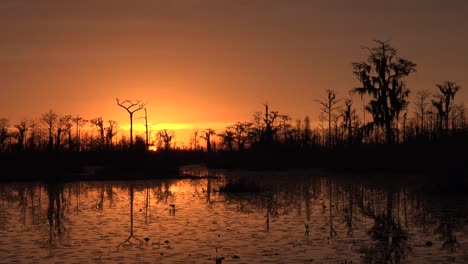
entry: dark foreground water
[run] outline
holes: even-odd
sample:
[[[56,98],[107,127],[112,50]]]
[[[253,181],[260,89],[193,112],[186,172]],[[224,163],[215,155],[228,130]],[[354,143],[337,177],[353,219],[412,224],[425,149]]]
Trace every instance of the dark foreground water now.
[[[296,172],[275,173],[225,172],[217,175],[231,178],[246,177],[256,182],[263,191],[256,193],[221,193],[216,191],[227,182],[226,178],[187,180],[163,180],[127,182],[87,182],[56,184],[3,184],[0,188],[0,263],[218,263],[248,263],[435,263],[468,263],[468,242],[467,238],[468,216],[467,196],[460,194],[428,193],[416,184],[371,184],[363,180],[351,180],[344,177],[331,177],[315,172]]]

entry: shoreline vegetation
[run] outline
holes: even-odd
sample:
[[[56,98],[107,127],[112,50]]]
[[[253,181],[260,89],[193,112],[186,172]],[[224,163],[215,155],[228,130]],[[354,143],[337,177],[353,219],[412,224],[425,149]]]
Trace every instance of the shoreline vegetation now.
[[[366,145],[337,147],[331,150],[324,148],[296,149],[281,145],[232,152],[226,151],[209,152],[184,150],[173,150],[161,152],[141,152],[127,151],[115,152],[6,152],[0,153],[0,164],[2,171],[0,181],[78,181],[101,180],[138,180],[168,178],[195,178],[212,177],[211,175],[199,176],[180,172],[180,167],[192,164],[203,164],[208,169],[244,170],[249,171],[278,171],[316,169],[337,173],[372,175],[384,174],[397,175],[414,174],[423,175],[427,179],[452,180],[458,178],[464,181],[468,172],[465,153],[468,145],[468,136],[451,137],[437,142],[390,145]]]
[[[141,100],[116,100],[117,106],[127,111],[130,119],[130,137],[117,138],[118,125],[116,121],[96,117],[88,120],[78,115],[60,115],[51,110],[43,114],[36,120],[24,120],[12,126],[7,118],[0,118],[0,181],[63,181],[86,180],[130,180],[193,177],[180,172],[180,166],[191,164],[204,164],[209,168],[253,170],[287,170],[317,168],[337,172],[378,174],[382,173],[399,174],[424,174],[429,180],[448,181],[465,184],[467,172],[468,133],[464,103],[456,103],[455,96],[462,87],[451,81],[445,81],[435,86],[436,90],[418,90],[410,108],[409,91],[404,78],[416,71],[416,64],[398,56],[398,52],[386,41],[376,41],[374,48],[363,47],[369,53],[367,61],[352,63],[353,72],[361,86],[350,89],[350,97],[340,97],[334,90],[326,90],[323,98],[315,101],[321,108],[318,127],[312,127],[310,118],[296,119],[270,108],[269,104],[264,104],[264,110],[254,113],[252,121],[239,121],[218,132],[210,128],[195,130],[188,146],[182,147],[174,145],[175,132],[163,129],[152,135],[148,130],[147,104]],[[133,136],[133,121],[141,118],[145,120],[146,134]],[[353,95],[366,97],[364,110],[356,108]],[[144,112],[144,117],[135,116]]]

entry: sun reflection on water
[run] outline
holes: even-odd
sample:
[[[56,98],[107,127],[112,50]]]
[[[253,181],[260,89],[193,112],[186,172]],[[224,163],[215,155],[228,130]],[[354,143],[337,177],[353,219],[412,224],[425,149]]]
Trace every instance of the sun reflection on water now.
[[[4,261],[9,262],[112,262],[129,259],[133,262],[163,261],[187,263],[214,263],[217,258],[248,263],[265,262],[342,262],[346,261],[375,263],[404,262],[461,262],[465,260],[466,242],[463,236],[467,230],[468,208],[464,196],[455,200],[438,198],[436,202],[431,197],[405,186],[397,189],[388,189],[319,177],[309,177],[307,173],[286,177],[273,173],[222,172],[225,177],[176,180],[39,184],[8,184],[0,187],[0,249]],[[228,183],[227,176],[232,181],[247,176],[262,189],[258,193],[226,193],[219,190]]]

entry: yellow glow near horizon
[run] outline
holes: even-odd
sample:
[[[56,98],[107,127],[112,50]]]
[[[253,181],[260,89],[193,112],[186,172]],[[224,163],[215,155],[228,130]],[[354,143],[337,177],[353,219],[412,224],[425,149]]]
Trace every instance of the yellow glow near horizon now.
[[[451,79],[466,88],[468,81],[468,54],[466,33],[468,1],[451,1],[458,3],[421,6],[420,1],[406,1],[407,12],[393,12],[400,4],[394,4],[382,11],[382,5],[370,5],[363,0],[358,4],[348,1],[297,1],[211,1],[142,1],[104,0],[96,1],[4,0],[0,3],[0,93],[0,118],[8,118],[12,127],[23,119],[34,120],[41,125],[40,116],[51,109],[60,115],[78,114],[88,120],[98,117],[119,122],[118,136],[129,136],[129,116],[127,111],[117,105],[115,99],[140,99],[146,104],[150,133],[165,129],[175,131],[177,143],[183,141],[197,129],[201,132],[208,128],[221,132],[234,121],[251,121],[254,113],[264,111],[264,104],[268,103],[271,110],[292,117],[291,123],[308,115],[312,123],[320,123],[321,105],[315,101],[325,99],[325,89],[335,90],[338,99],[351,98],[358,113],[362,118],[363,108],[370,101],[366,96],[362,102],[358,95],[350,95],[349,90],[362,84],[353,73],[352,63],[366,60],[369,52],[361,46],[374,47],[373,39],[390,40],[401,56],[417,64],[417,72],[406,79],[410,92],[409,118],[414,115],[414,100],[418,90],[428,89],[437,94],[436,83]],[[133,117],[134,132],[139,135],[144,134],[144,111],[137,111]],[[468,89],[463,88],[457,93],[454,104],[468,103]],[[97,135],[97,128],[88,125],[86,129]],[[396,19],[380,19],[387,12]]]
[[[200,123],[194,124],[188,123],[184,124],[180,123],[170,123],[152,124],[148,124],[148,129],[152,131],[156,131],[165,129],[170,130],[193,130],[197,129],[201,131],[208,128],[215,129],[215,130],[220,129],[224,129],[225,127],[235,123],[236,122],[222,122],[218,123],[212,122],[214,123]],[[146,129],[144,124],[139,123],[137,124],[133,124],[133,130],[138,132],[145,131]],[[129,130],[131,125],[125,124],[120,126],[120,130]]]
[[[166,129],[175,133],[173,140],[174,143],[176,143],[177,147],[188,146],[190,143],[194,135],[194,131],[199,130],[198,136],[201,136],[205,129],[210,128],[214,130],[218,133],[221,133],[228,126],[236,122],[212,122],[210,123],[188,123],[184,124],[178,123],[164,123],[153,125],[147,125],[150,132],[150,141],[152,142],[155,138],[155,132]],[[134,136],[139,135],[144,137],[145,129],[145,125],[140,123],[133,124],[133,132]],[[121,134],[128,135],[130,127],[129,124],[123,124],[119,128]],[[218,140],[215,136],[213,140]],[[155,146],[152,150],[157,150]],[[202,140],[203,139],[199,138],[201,144]]]
[[[172,130],[191,129],[190,125],[186,124],[168,123],[163,123],[161,124],[148,124],[148,129],[151,130],[161,130],[163,129]],[[146,129],[144,124],[139,123],[137,124],[133,124],[133,130],[136,131],[145,131]],[[120,127],[122,129],[127,130],[131,129],[129,124],[125,124]]]

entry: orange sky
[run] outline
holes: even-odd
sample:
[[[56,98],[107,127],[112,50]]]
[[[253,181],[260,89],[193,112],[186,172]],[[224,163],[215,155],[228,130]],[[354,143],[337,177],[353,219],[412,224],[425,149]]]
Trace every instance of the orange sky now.
[[[455,81],[463,87],[458,96],[458,102],[468,101],[468,2],[463,0],[441,1],[430,0],[396,1],[359,1],[205,0],[160,0],[99,0],[62,1],[56,0],[1,0],[0,8],[0,117],[7,117],[13,122],[26,118],[36,118],[51,108],[61,114],[79,114],[89,119],[100,116],[118,121],[122,127],[128,123],[128,114],[116,105],[115,98],[146,100],[150,122],[161,124],[180,124],[188,128],[222,125],[239,120],[249,120],[267,101],[272,108],[296,118],[303,118],[306,114],[316,121],[320,107],[314,100],[324,96],[324,89],[334,89],[340,97],[347,95],[347,91],[357,85],[351,66],[351,62],[365,60],[367,55],[360,47],[364,45],[373,46],[372,39],[391,40],[402,56],[416,62],[418,72],[408,79],[408,85],[414,91],[431,87],[445,80]]]

